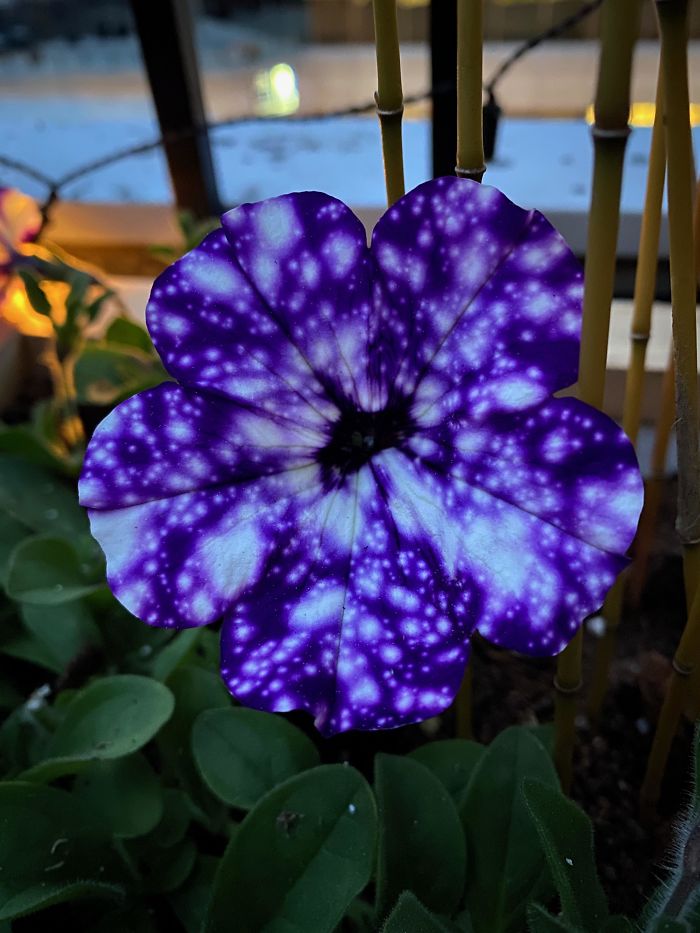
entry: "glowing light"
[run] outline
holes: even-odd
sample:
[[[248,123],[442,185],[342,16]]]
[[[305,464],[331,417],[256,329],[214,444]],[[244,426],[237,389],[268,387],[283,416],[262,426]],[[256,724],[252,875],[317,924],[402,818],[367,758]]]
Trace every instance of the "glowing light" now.
[[[255,78],[255,84],[258,101],[258,110],[261,114],[269,116],[278,115],[284,115],[295,112],[299,108],[300,98],[296,74],[293,68],[285,63],[278,63],[269,69],[258,72]]]
[[[49,337],[53,332],[53,323],[60,325],[66,321],[66,299],[70,290],[66,283],[45,281],[40,284],[51,305],[52,311],[51,318],[37,313],[30,303],[20,278],[12,278],[0,300],[0,314],[21,333],[30,336]]]
[[[649,127],[653,126],[655,117],[655,106],[654,102],[634,102],[631,106],[629,120],[630,125],[636,127]],[[690,103],[690,122],[692,126],[700,125],[700,104],[694,103]],[[591,125],[594,123],[594,109],[593,105],[589,105],[586,110],[585,117],[587,123]]]

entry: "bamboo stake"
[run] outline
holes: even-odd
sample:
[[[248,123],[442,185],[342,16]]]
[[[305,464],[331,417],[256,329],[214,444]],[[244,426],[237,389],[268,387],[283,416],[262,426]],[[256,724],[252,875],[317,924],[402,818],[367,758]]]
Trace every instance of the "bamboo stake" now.
[[[645,500],[636,539],[634,560],[630,574],[630,598],[634,604],[639,601],[646,574],[652,546],[653,536],[662,499],[669,445],[675,418],[675,371],[673,363],[673,346],[671,345],[668,364],[663,376],[658,416],[656,421],[654,442],[651,455],[650,474],[645,484]]]
[[[700,589],[697,576],[700,571],[700,434],[698,420],[695,246],[693,236],[693,186],[694,174],[690,125],[687,62],[687,22],[688,0],[656,0],[661,33],[667,127],[669,236],[672,298],[672,317],[676,397],[676,434],[679,487],[677,529],[683,546],[686,592],[690,609],[688,619],[674,661],[670,684],[658,723],[641,793],[642,807],[649,809],[658,801],[669,752],[683,708],[689,697],[690,676],[697,667],[700,654]]]
[[[633,313],[630,331],[630,358],[626,379],[622,428],[635,446],[639,430],[645,374],[646,351],[651,331],[651,318],[656,286],[662,206],[666,162],[665,129],[663,114],[663,74],[660,62],[657,82],[655,116],[651,142],[645,201],[640,234],[640,242],[635,280]],[[605,631],[597,646],[591,693],[589,699],[589,716],[594,720],[598,718],[608,687],[610,668],[614,656],[617,630],[620,621],[625,587],[629,574],[625,572],[616,580],[607,597],[602,612],[605,623]]]
[[[632,56],[638,30],[642,0],[606,0],[603,6],[601,33],[601,51],[595,107],[593,188],[587,240],[581,344],[579,364],[578,398],[601,409],[603,404],[610,313],[614,283],[623,161],[629,129],[628,125]],[[583,628],[559,656],[555,681],[555,761],[564,791],[569,789],[572,777],[577,697],[582,687],[581,674]]]
[[[486,169],[483,145],[483,109],[482,104],[483,70],[483,0],[457,0],[457,145],[455,173],[458,177],[467,178],[480,183]],[[470,738],[472,734],[472,679],[470,662],[456,698],[456,735],[461,738]]]
[[[483,0],[458,0],[457,11],[457,148],[455,174],[481,183],[486,168],[483,145],[483,110],[482,106],[483,68]]]
[[[381,133],[387,202],[389,207],[405,193],[402,136],[403,98],[396,0],[373,0],[378,86],[375,98]]]

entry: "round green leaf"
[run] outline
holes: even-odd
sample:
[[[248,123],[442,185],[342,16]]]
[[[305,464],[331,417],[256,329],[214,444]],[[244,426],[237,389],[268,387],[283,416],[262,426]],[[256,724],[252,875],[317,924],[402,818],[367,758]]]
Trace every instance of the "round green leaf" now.
[[[534,778],[553,788],[558,787],[558,779],[550,757],[543,746],[526,727],[510,727],[499,734],[476,765],[461,812],[469,852],[473,854],[467,875],[466,898],[475,933],[504,933],[524,929],[526,903],[536,897],[547,900],[539,887],[547,875],[542,852],[534,837],[532,821],[522,789],[524,778]]]
[[[237,933],[330,933],[340,921],[350,902],[369,882],[373,864],[377,822],[375,804],[368,784],[355,769],[341,765],[329,765],[311,769],[292,778],[266,795],[246,817],[224,855],[215,879],[209,913],[204,927],[205,933],[230,933],[233,924]]]
[[[150,678],[133,675],[122,675],[97,679],[76,694],[66,708],[63,720],[47,745],[45,760],[24,773],[23,778],[35,780],[51,780],[59,775],[83,770],[89,761],[119,758],[133,753],[149,742],[172,714],[174,702],[171,692],[162,684]]]
[[[473,741],[464,739],[448,739],[428,742],[411,753],[408,757],[418,761],[430,770],[442,782],[459,807],[463,803],[471,775],[477,763],[485,751],[485,746]]]
[[[73,797],[65,791],[24,782],[6,782],[0,785],[0,920],[12,919],[53,904],[85,896],[120,896],[122,890],[115,882],[115,870],[113,861],[106,846],[106,837],[99,823],[85,820]]]
[[[130,838],[146,835],[159,823],[163,813],[163,796],[160,782],[145,758],[140,753],[122,758],[94,763],[77,778],[74,790],[85,806],[102,819],[106,830],[112,835],[119,838]]]
[[[375,761],[375,785],[379,816],[379,843],[376,887],[378,916],[380,920],[387,915],[403,891],[411,890],[428,909],[448,914],[457,908],[464,889],[466,864],[465,840],[456,806],[443,784],[421,763],[409,758],[380,754]]]
[[[104,584],[101,576],[96,578],[94,568],[82,561],[70,543],[62,538],[46,535],[38,535],[22,540],[13,551],[8,562],[6,578],[6,591],[12,599],[37,605],[59,605],[79,599],[93,592]]]
[[[36,532],[48,532],[61,535],[86,534],[90,532],[86,512],[79,505],[75,489],[56,479],[55,475],[24,460],[2,455],[0,459],[0,508],[14,518]]]
[[[319,757],[315,746],[303,733],[279,716],[242,707],[204,711],[197,719],[192,730],[192,747],[195,760],[202,777],[212,792],[229,805],[248,810],[266,793],[288,778],[319,763]]]

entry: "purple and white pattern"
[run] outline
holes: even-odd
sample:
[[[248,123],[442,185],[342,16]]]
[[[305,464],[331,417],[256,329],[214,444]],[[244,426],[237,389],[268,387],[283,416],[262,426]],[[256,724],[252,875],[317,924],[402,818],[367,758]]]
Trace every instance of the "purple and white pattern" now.
[[[164,364],[178,383],[167,383],[125,401],[101,423],[87,451],[79,492],[107,558],[108,578],[115,595],[131,612],[150,624],[180,628],[222,619],[222,672],[230,691],[245,704],[270,711],[309,710],[322,732],[393,727],[435,715],[449,705],[460,685],[474,629],[499,645],[531,655],[554,655],[567,644],[586,615],[598,608],[624,563],[642,505],[642,484],[632,446],[610,418],[574,400],[551,395],[577,379],[582,271],[561,237],[539,213],[520,209],[496,190],[461,179],[442,178],[417,187],[382,216],[368,248],[362,224],[343,203],[319,193],[293,194],[230,211],[219,230],[157,278],[147,310],[148,327]]]

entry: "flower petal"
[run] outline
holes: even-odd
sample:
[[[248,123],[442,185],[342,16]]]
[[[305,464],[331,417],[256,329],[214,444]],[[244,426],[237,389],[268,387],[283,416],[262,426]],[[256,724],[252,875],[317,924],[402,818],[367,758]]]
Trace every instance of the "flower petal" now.
[[[236,258],[267,312],[303,356],[330,398],[337,402],[347,397],[364,407],[372,407],[371,391],[367,382],[369,321],[371,312],[371,264],[365,229],[359,219],[340,201],[318,192],[302,192],[238,207],[223,216],[222,222]]]
[[[583,271],[563,239],[539,212],[521,210],[496,189],[459,178],[440,178],[415,188],[389,209],[375,227],[371,246],[380,274],[375,298],[382,318],[381,329],[388,382],[408,396],[417,391],[419,404],[434,404],[453,389],[468,386],[471,414],[478,417],[492,410],[527,407],[575,381],[577,377]]]
[[[154,283],[147,309],[147,323],[150,334],[166,368],[181,384],[213,390],[251,408],[319,430],[337,411],[309,364],[241,269],[223,230],[219,229],[207,237],[200,245],[165,270]]]
[[[103,549],[107,560],[107,579],[114,594],[129,611],[149,624],[178,628],[205,624],[217,619],[262,570],[276,534],[284,534],[289,526],[286,516],[291,510],[295,516],[319,496],[320,483],[318,467],[312,465],[234,486],[216,486],[115,510],[89,509],[91,532]]]
[[[626,559],[591,545],[540,518],[459,479],[452,473],[433,471],[395,450],[383,452],[381,459],[391,510],[401,534],[428,537],[447,572],[468,589],[477,588],[482,597],[473,604],[479,607],[473,622],[481,634],[503,647],[533,655],[554,655],[564,648],[586,616],[599,607],[616,576],[627,563]]]
[[[544,404],[524,411],[507,413],[498,412],[478,424],[455,415],[437,426],[417,435],[407,444],[427,469],[479,488],[534,515],[597,548],[623,555],[629,548],[635,533],[643,502],[644,488],[633,445],[614,421],[599,411],[573,398],[552,398]]]
[[[281,418],[265,417],[257,409],[249,410],[222,396],[181,387],[173,383],[165,383],[125,400],[99,424],[87,449],[79,486],[80,504],[93,509],[117,509],[196,490],[251,481],[258,477],[294,470],[314,462],[314,452],[323,441],[321,434]]]
[[[315,507],[315,514],[300,533],[286,536],[269,556],[257,584],[243,594],[225,620],[222,632],[222,674],[232,693],[247,705],[276,712],[302,707],[314,714],[317,726],[325,735],[350,729],[388,728],[424,719],[443,710],[451,702],[460,684],[468,654],[470,603],[475,593],[450,583],[421,532],[416,538],[400,537],[370,467],[365,467]]]

